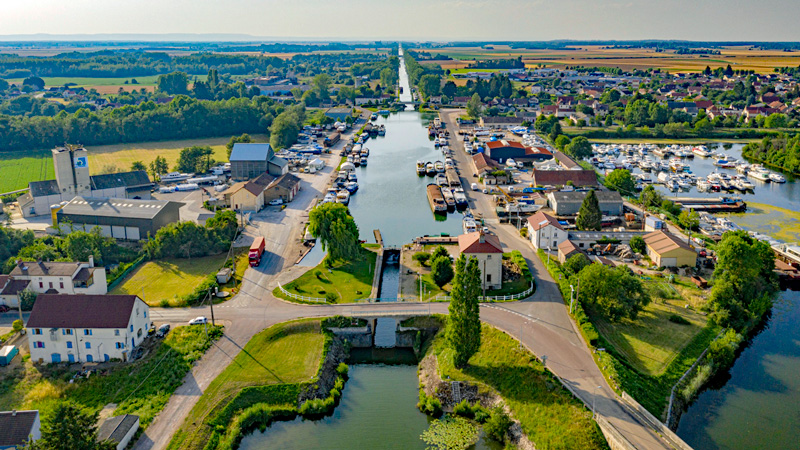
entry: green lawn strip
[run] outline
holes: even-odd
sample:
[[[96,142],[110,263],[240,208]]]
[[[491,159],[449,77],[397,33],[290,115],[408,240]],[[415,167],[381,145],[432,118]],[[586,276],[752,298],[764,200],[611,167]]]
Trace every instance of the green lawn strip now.
[[[275,325],[255,335],[220,375],[210,384],[191,411],[169,445],[168,449],[203,449],[217,425],[224,427],[238,412],[257,403],[265,403],[271,405],[288,405],[296,407],[297,394],[304,383],[313,379],[318,372],[325,344],[325,336],[321,333],[319,320],[308,319]]]
[[[288,292],[307,297],[325,298],[327,293],[333,293],[337,295],[337,302],[352,302],[358,299],[368,298],[371,293],[377,254],[367,249],[362,249],[362,259],[351,262],[337,261],[329,270],[324,259],[320,264],[289,283],[283,286]],[[272,293],[277,297],[293,301],[298,301],[282,293],[278,287]]]
[[[205,326],[174,328],[162,342],[157,343],[156,349],[143,359],[133,363],[121,363],[104,374],[96,374],[86,379],[81,379],[69,384],[75,370],[66,365],[53,365],[35,366],[26,360],[24,369],[19,369],[14,376],[5,377],[0,384],[0,408],[4,410],[37,409],[45,416],[59,401],[70,400],[91,411],[98,411],[109,402],[118,404],[115,414],[134,414],[140,417],[142,427],[146,428],[163,408],[174,391],[178,388],[196,360],[211,346],[212,342],[206,339]],[[213,340],[222,335],[222,327],[208,326],[209,334]]]
[[[502,257],[504,261],[509,260],[515,264],[520,270],[522,276],[516,280],[504,281],[501,289],[491,290],[487,290],[486,295],[489,296],[504,296],[518,294],[525,291],[530,288],[530,285],[533,279],[526,261],[520,252],[516,250],[508,253],[503,253]]]
[[[654,303],[648,305],[636,320],[613,323],[598,319],[578,304],[574,305],[574,317],[584,338],[592,348],[605,349],[593,353],[599,368],[615,390],[627,392],[656,417],[662,417],[673,385],[691,366],[719,332],[719,327],[707,324],[704,317],[687,308],[678,307],[684,300],[666,300],[655,295]],[[558,281],[559,287],[568,307],[570,291],[569,282],[563,274],[557,261],[551,257],[548,264],[547,257],[541,250],[538,255],[545,262],[551,276]],[[665,280],[644,281],[649,293],[666,292],[657,284],[664,284]],[[688,320],[691,325],[679,325],[668,320],[669,314],[676,314]],[[680,289],[687,293],[692,291],[686,283],[680,282]]]
[[[591,414],[531,353],[521,347],[518,342],[505,333],[483,323],[480,349],[470,360],[469,365],[463,369],[457,369],[453,366],[452,353],[447,346],[444,328],[437,334],[428,350],[436,354],[441,378],[467,381],[492,388],[501,396],[511,409],[515,418],[520,421],[523,430],[539,449],[601,449],[608,448],[601,432],[592,419]]]
[[[27,188],[30,181],[41,181],[55,178],[54,169],[52,162],[52,153],[49,151],[27,151],[23,152],[6,152],[0,153],[0,193],[10,192],[15,190]]]

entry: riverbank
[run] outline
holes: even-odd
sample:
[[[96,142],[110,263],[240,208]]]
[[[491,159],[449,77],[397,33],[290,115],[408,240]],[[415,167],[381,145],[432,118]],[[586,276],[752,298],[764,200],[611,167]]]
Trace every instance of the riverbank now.
[[[739,213],[723,215],[738,225],[750,230],[767,235],[784,242],[800,242],[800,212],[763,203],[752,202],[748,202],[748,209],[746,213]]]

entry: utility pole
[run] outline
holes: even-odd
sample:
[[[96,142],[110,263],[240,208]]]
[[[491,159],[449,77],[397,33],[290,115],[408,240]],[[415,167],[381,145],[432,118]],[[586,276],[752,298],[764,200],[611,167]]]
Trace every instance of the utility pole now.
[[[213,307],[213,299],[217,291],[217,289],[215,286],[214,290],[214,294],[211,294],[211,290],[209,290],[210,299],[209,304],[210,302],[210,309],[211,315],[212,325],[215,325],[215,321]]]
[[[486,299],[486,259],[484,259],[483,262],[483,280],[482,278],[483,296],[483,301],[487,300]]]

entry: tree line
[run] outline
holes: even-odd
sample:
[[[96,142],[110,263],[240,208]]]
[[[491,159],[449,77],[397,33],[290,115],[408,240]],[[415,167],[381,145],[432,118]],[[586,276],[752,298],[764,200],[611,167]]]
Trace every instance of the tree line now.
[[[800,136],[797,135],[791,136],[784,134],[774,137],[764,137],[761,141],[749,143],[742,149],[742,155],[781,169],[794,174],[800,174]]]

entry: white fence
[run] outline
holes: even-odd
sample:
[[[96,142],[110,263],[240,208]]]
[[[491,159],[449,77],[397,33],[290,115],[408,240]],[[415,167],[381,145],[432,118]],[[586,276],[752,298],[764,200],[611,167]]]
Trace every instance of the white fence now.
[[[303,296],[289,292],[278,282],[278,287],[281,292],[285,295],[291,298],[299,300],[308,302],[321,303],[327,303],[326,298],[314,297],[309,297]]]
[[[516,300],[528,297],[534,290],[535,286],[533,282],[532,282],[529,288],[523,292],[511,295],[499,296],[489,296],[485,297],[481,296],[478,298],[480,302],[488,302],[505,301]],[[448,296],[438,295],[431,300],[436,301],[450,301],[452,297]]]

